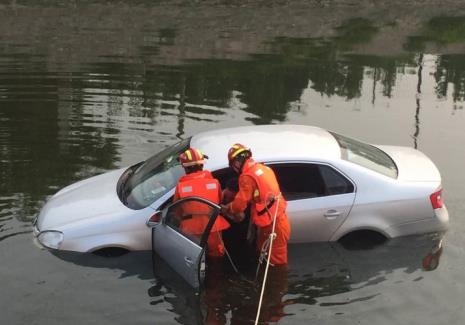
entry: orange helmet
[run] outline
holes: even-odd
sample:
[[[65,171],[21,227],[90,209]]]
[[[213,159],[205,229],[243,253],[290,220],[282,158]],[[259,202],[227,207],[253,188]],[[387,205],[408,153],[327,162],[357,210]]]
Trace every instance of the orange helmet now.
[[[228,160],[231,161],[236,158],[236,157],[242,153],[247,152],[248,152],[250,156],[252,154],[250,149],[247,147],[241,144],[237,144],[239,143],[235,144],[229,149],[228,154]]]
[[[203,165],[204,163],[204,159],[208,159],[207,155],[203,155],[201,151],[197,149],[191,148],[188,149],[180,154],[178,159],[184,168],[185,167],[190,167],[196,165]]]

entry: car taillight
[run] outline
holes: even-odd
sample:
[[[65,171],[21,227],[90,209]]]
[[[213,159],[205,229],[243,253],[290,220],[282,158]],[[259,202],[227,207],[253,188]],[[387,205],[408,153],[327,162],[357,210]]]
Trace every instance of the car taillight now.
[[[435,209],[442,208],[444,204],[442,196],[442,189],[439,189],[439,190],[430,195],[430,198],[433,209]]]

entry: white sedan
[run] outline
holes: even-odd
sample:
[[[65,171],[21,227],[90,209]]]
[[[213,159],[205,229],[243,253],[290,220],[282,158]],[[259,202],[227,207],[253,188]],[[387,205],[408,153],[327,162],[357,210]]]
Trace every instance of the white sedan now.
[[[302,243],[320,241],[337,241],[345,236],[369,232],[386,238],[447,230],[449,217],[441,196],[441,178],[438,170],[430,159],[419,151],[408,147],[371,145],[316,127],[296,125],[268,125],[233,128],[203,132],[172,146],[144,161],[130,167],[112,171],[76,183],[62,189],[45,204],[34,223],[34,234],[40,244],[48,248],[84,252],[97,252],[110,249],[129,250],[152,250],[152,231],[145,224],[153,215],[160,216],[159,210],[163,210],[163,216],[159,227],[153,228],[160,236],[184,236],[168,223],[169,208],[177,180],[185,173],[176,158],[190,146],[200,149],[210,157],[205,166],[223,185],[235,174],[228,168],[227,151],[233,143],[242,143],[251,148],[255,160],[268,164],[276,173],[282,192],[288,203],[288,215],[292,226],[291,243]],[[211,205],[213,219],[217,213],[216,205]]]

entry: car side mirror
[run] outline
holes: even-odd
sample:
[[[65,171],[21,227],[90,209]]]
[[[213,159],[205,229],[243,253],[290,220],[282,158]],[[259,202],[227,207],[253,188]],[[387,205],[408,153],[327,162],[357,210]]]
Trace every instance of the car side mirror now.
[[[150,228],[152,228],[160,224],[162,217],[162,211],[158,210],[147,220],[146,225]]]

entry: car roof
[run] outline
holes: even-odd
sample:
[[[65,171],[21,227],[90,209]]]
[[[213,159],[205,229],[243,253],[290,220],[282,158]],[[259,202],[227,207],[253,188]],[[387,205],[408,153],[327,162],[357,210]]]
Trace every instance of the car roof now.
[[[205,166],[208,169],[215,169],[224,167],[228,165],[227,158],[227,152],[232,145],[236,143],[240,143],[250,148],[253,154],[253,158],[258,161],[309,160],[315,159],[320,160],[328,160],[339,159],[341,155],[341,150],[339,145],[335,138],[327,131],[319,127],[300,125],[262,125],[258,126],[250,126],[221,129],[203,132],[192,137],[190,146],[199,149],[209,157]]]

